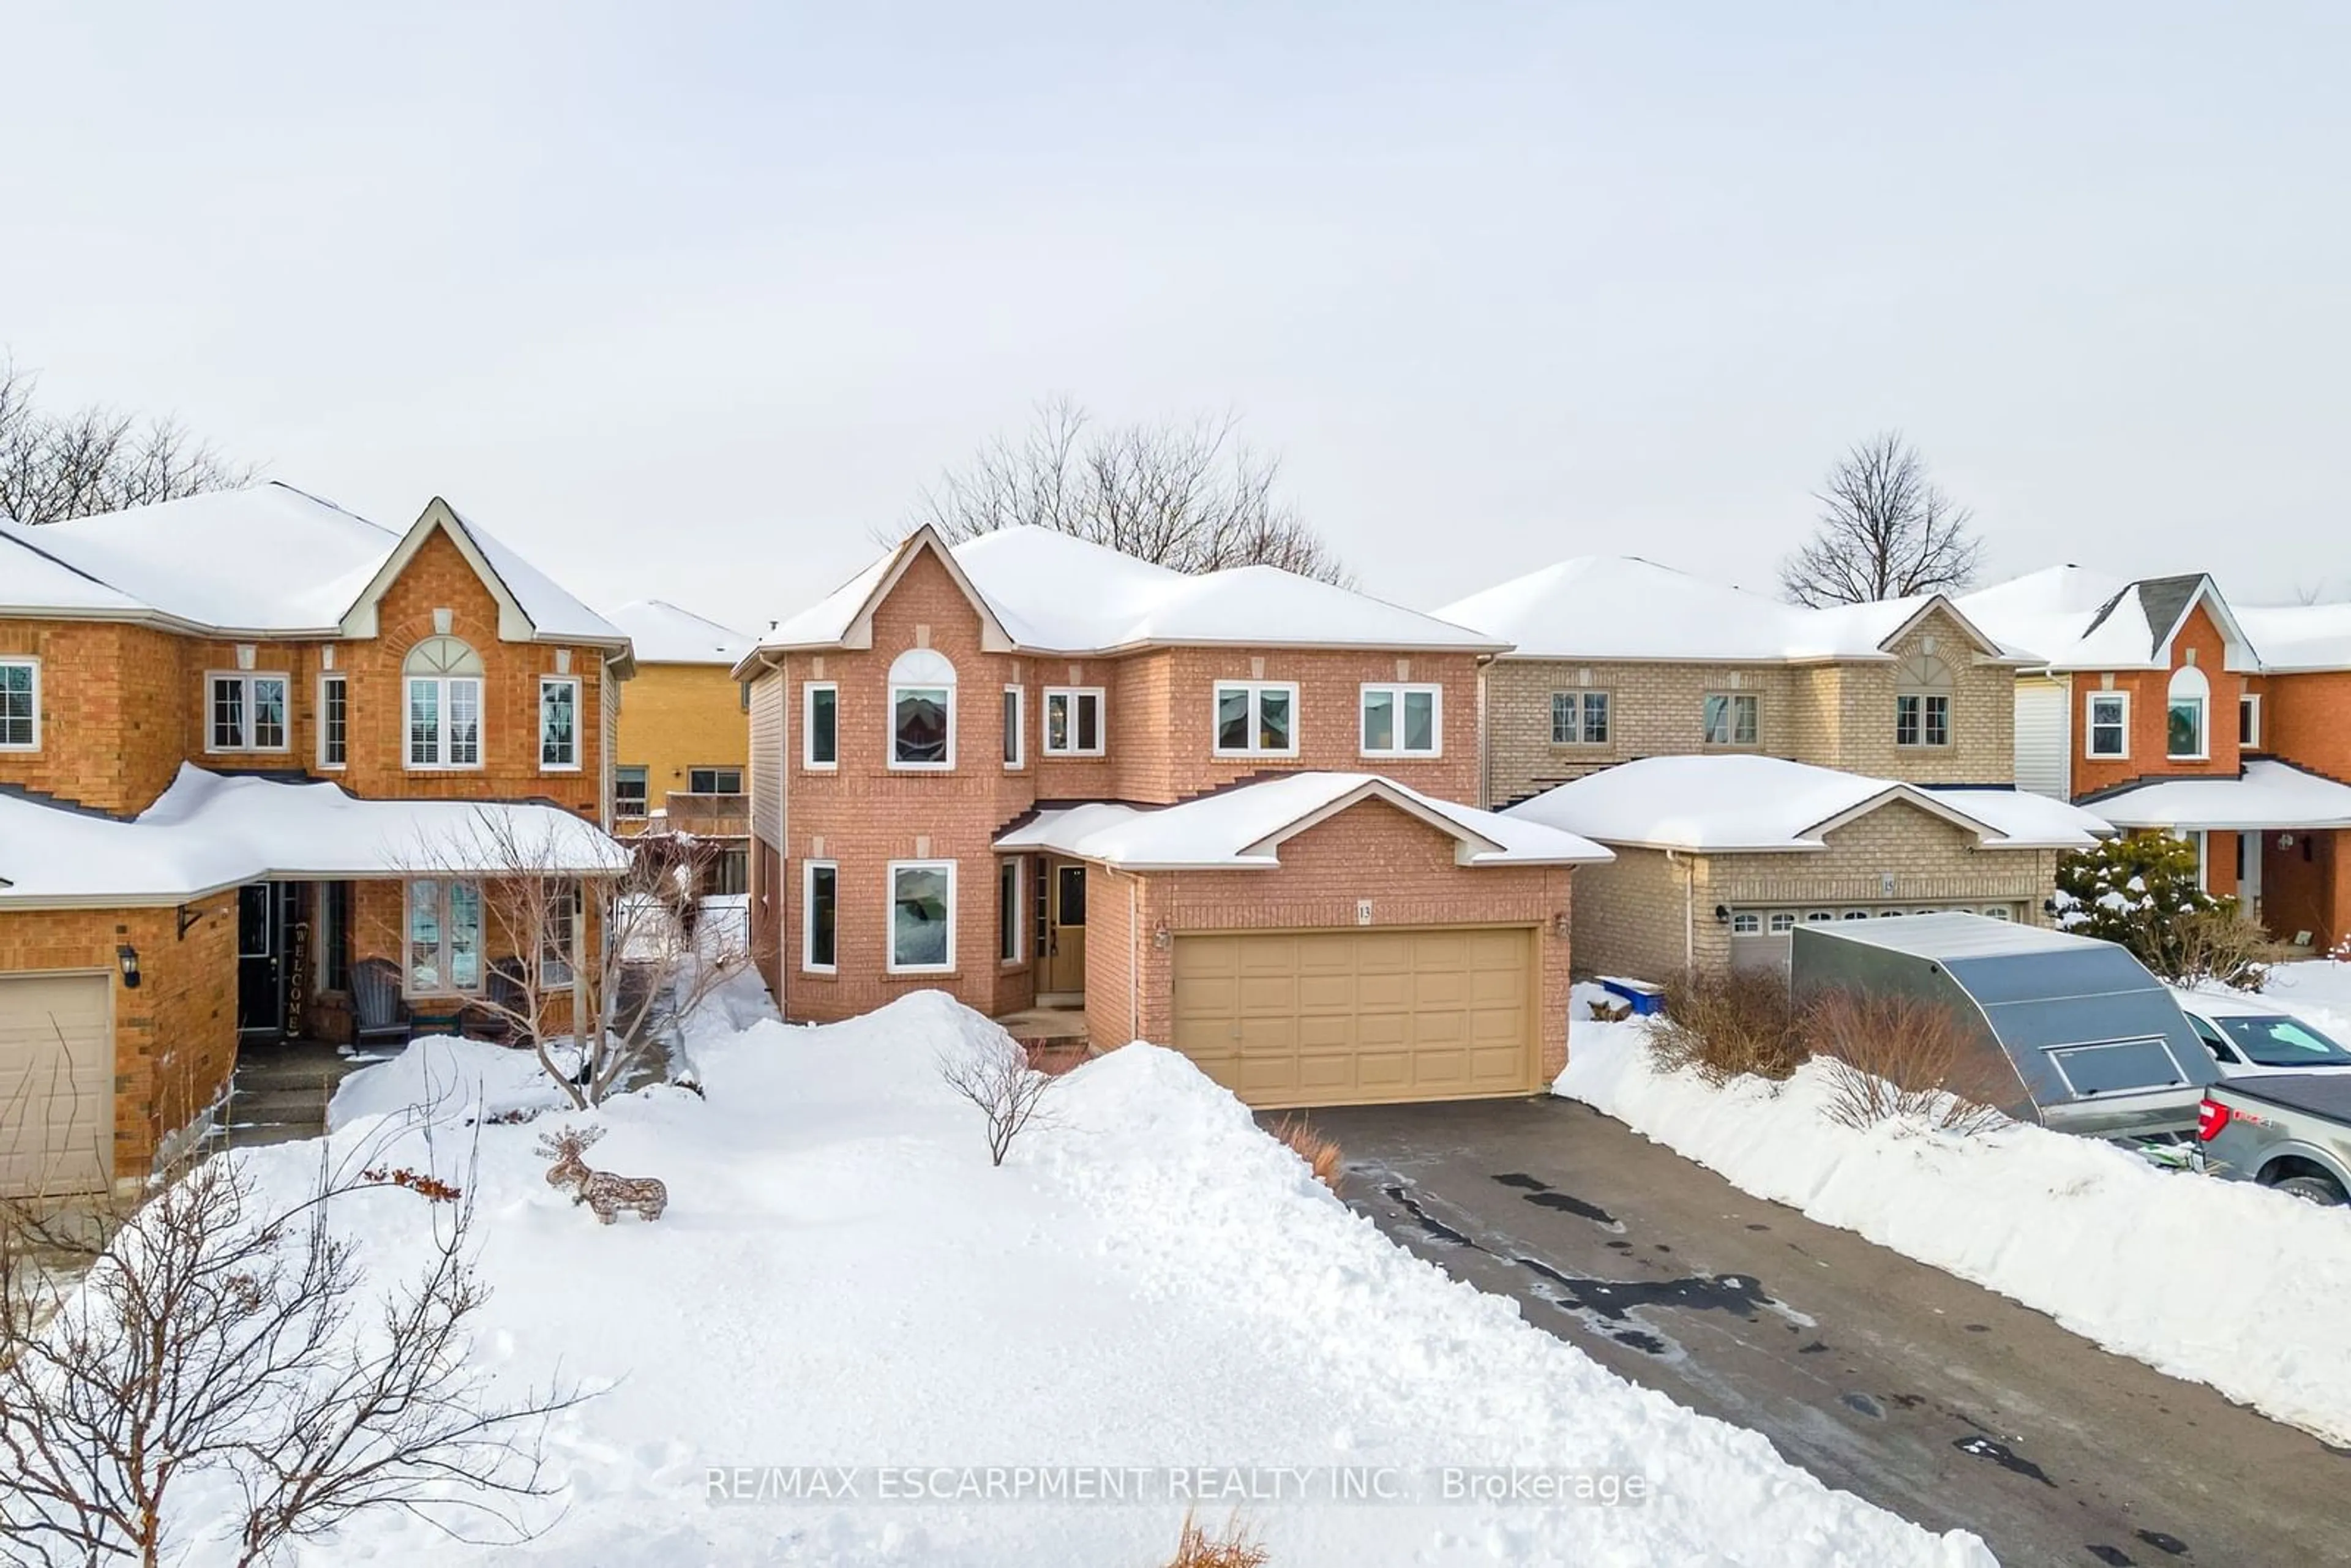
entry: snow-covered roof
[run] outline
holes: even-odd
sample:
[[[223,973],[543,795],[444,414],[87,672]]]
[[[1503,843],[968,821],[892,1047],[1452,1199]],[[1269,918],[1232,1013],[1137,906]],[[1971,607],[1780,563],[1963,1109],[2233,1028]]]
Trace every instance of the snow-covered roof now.
[[[1837,921],[1806,928],[1814,936],[1849,941],[1922,957],[1954,960],[2112,948],[2110,943],[2022,922],[2000,920],[1960,911],[1942,911],[1894,920]]]
[[[1249,566],[1201,574],[1184,574],[1051,529],[1023,527],[1003,529],[945,549],[931,529],[922,529],[816,604],[784,621],[759,642],[762,648],[861,646],[873,603],[920,549],[936,549],[979,606],[986,627],[1009,647],[1051,653],[1103,653],[1152,645],[1243,644],[1496,652],[1501,643],[1447,621],[1269,566]]]
[[[2351,827],[2351,787],[2274,759],[2249,761],[2239,777],[2168,779],[2126,788],[2085,802],[2085,807],[2118,828],[2168,828],[2228,831],[2316,830]]]
[[[1561,561],[1443,606],[1434,613],[1512,644],[1507,657],[1687,662],[1788,663],[1887,658],[1886,645],[1937,605],[1942,606],[1989,657],[2022,656],[1980,632],[1944,597],[1931,594],[1872,603],[1810,609],[1752,591],[1715,582],[1638,558],[1592,556]]]
[[[2064,672],[2168,668],[2170,644],[2195,605],[2203,602],[2227,643],[2227,664],[2230,669],[2255,669],[2259,651],[2208,575],[2198,573],[2126,580],[2070,565],[2050,569],[1963,597],[1958,601],[1970,617],[2001,641],[2032,650],[2035,664]]]
[[[1279,866],[1279,846],[1285,839],[1362,801],[1378,800],[1455,837],[1458,862],[1468,867],[1600,863],[1614,858],[1608,850],[1566,831],[1431,798],[1376,774],[1313,771],[1259,781],[1159,809],[1105,802],[1048,810],[996,840],[998,850],[1043,850],[1128,870],[1266,869]]]
[[[758,640],[659,599],[633,601],[605,612],[605,619],[629,637],[638,663],[735,665],[756,645]]]
[[[2273,607],[2248,607],[2236,610],[2236,619],[2259,656],[2262,669],[2269,674],[2351,669],[2351,602]]]
[[[625,635],[482,527],[435,499],[405,533],[392,530],[281,482],[272,481],[31,528],[0,519],[0,557],[11,569],[0,580],[0,612],[99,615],[162,620],[186,628],[239,634],[371,635],[373,600],[435,528],[446,528],[515,619],[501,618],[502,637],[625,645]]]
[[[534,872],[567,875],[616,875],[627,866],[627,851],[593,824],[551,804],[353,798],[332,783],[298,783],[252,776],[225,776],[183,764],[172,785],[144,813],[128,821],[0,792],[0,909],[24,905],[174,903],[266,877],[305,878],[374,877],[419,873]]]
[[[16,537],[165,616],[204,627],[252,632],[320,631],[335,626],[350,602],[351,591],[398,543],[399,534],[290,486],[274,481],[15,531]]]
[[[1616,765],[1555,788],[1508,809],[1504,815],[1552,826],[1604,843],[1713,853],[1805,852],[1827,849],[1824,834],[1882,806],[1899,800],[1973,832],[1986,849],[2080,848],[2092,844],[2105,825],[2097,817],[2060,801],[2014,791],[1937,789],[1768,757],[1708,755],[1647,758]]]

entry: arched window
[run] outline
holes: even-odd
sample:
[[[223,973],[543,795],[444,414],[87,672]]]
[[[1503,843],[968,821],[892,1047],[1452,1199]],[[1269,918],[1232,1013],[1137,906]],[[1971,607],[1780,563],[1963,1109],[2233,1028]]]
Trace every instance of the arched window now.
[[[2183,666],[2174,673],[2169,683],[2167,709],[2167,755],[2173,759],[2202,759],[2208,756],[2207,726],[2210,703],[2210,683],[2202,672],[2193,665]]]
[[[946,769],[954,767],[954,713],[956,675],[952,663],[935,650],[918,648],[901,653],[890,669],[890,709],[892,728],[890,767],[898,769]]]
[[[423,639],[410,651],[403,663],[407,708],[407,766],[411,768],[478,768],[482,765],[482,695],[484,665],[472,646],[454,636],[437,635]]]
[[[1951,706],[1954,682],[1949,666],[1934,653],[1918,653],[1903,661],[1896,669],[1896,745],[1903,747],[1946,747],[1950,744]]]

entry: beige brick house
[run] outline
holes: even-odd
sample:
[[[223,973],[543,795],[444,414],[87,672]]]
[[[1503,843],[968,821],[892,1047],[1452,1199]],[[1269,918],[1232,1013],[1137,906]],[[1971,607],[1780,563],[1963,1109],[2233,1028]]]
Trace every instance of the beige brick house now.
[[[1479,685],[1487,742],[1485,800],[1499,806],[1625,760],[1656,756],[1744,755],[1772,757],[1918,784],[2008,786],[2013,779],[2013,672],[2030,657],[1990,639],[1940,594],[1812,611],[1632,558],[1591,557],[1560,562],[1433,612],[1510,645],[1482,666]]]
[[[1500,644],[1457,625],[1264,567],[1186,577],[1058,534],[1013,528],[949,549],[925,528],[813,608],[778,625],[735,673],[751,685],[752,949],[789,1019],[849,1018],[915,988],[941,988],[992,1016],[1063,1009],[1072,1030],[1105,1051],[1144,1037],[1184,1050],[1252,1103],[1286,1105],[1531,1092],[1564,1061],[1571,868],[1608,858],[1587,841],[1478,810],[1477,664]]]
[[[2030,656],[1994,641],[1942,595],[1817,610],[1796,606],[1631,558],[1580,558],[1531,572],[1435,612],[1511,644],[1479,666],[1487,802],[1609,845],[1618,859],[1582,878],[1576,924],[1578,966],[1659,979],[1690,967],[1784,964],[1793,925],[1961,908],[2036,922],[2053,891],[2055,854],[2091,842],[2095,819],[2015,795],[2014,673]]]
[[[0,1190],[139,1176],[193,1131],[224,1092],[238,1051],[296,1035],[348,1040],[362,987],[425,1015],[456,1015],[494,981],[505,953],[478,875],[510,858],[464,848],[491,819],[546,847],[548,873],[610,876],[620,853],[610,839],[611,717],[631,661],[627,638],[484,530],[437,499],[405,530],[391,530],[278,483],[35,528],[0,522]],[[31,1100],[70,1083],[74,1113],[46,1130]]]

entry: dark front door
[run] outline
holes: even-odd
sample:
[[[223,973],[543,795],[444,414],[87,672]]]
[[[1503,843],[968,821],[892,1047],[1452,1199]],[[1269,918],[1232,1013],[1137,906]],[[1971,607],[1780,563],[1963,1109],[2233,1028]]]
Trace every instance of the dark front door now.
[[[238,892],[238,1029],[244,1034],[282,1035],[285,1027],[284,902],[279,885],[261,883],[244,885]]]

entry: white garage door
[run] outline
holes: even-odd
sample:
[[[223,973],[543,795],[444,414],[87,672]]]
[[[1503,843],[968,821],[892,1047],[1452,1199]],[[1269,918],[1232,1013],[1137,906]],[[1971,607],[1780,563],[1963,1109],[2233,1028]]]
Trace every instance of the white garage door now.
[[[1791,933],[1797,924],[1898,917],[1951,911],[1978,914],[1993,919],[2020,920],[2024,913],[2019,904],[2004,903],[1943,902],[1910,904],[1850,905],[1768,908],[1743,907],[1731,910],[1730,959],[1733,968],[1786,969],[1790,964]]]
[[[110,1014],[111,981],[108,974],[0,977],[0,1194],[12,1197],[97,1190],[111,1177],[114,1053]]]

